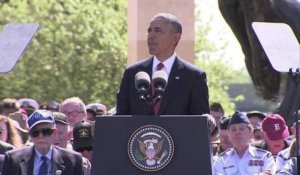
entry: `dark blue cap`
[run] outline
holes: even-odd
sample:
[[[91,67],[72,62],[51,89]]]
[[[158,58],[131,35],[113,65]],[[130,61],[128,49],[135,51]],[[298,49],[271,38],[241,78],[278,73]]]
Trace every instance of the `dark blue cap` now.
[[[232,116],[229,122],[229,126],[233,124],[240,124],[238,123],[250,124],[250,122],[246,114],[247,113],[239,112],[241,111],[236,111]]]
[[[51,112],[47,110],[37,110],[29,116],[28,121],[29,128],[30,130],[35,126],[40,123],[54,123],[54,118]]]

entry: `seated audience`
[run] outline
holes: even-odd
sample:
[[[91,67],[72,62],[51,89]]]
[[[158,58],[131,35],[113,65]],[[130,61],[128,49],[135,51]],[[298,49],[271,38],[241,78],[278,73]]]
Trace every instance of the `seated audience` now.
[[[245,113],[237,111],[233,115],[229,122],[228,135],[229,139],[233,146],[233,148],[228,149],[222,153],[214,159],[214,171],[216,175],[234,174],[245,175],[251,175],[263,173],[267,174],[271,174],[274,164],[274,160],[270,152],[260,149],[254,147],[250,145],[250,142],[253,137],[253,128],[250,122]]]

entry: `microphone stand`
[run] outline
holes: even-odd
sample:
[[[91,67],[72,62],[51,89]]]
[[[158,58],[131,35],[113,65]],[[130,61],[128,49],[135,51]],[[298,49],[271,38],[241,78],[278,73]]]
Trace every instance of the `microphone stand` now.
[[[154,112],[152,108],[152,98],[148,92],[147,90],[142,94],[140,94],[140,100],[144,102],[145,103],[147,107],[150,112],[150,114],[154,114]]]
[[[300,161],[299,138],[298,140],[299,136],[298,130],[299,132],[298,119],[299,121],[298,115],[299,117],[298,100],[293,106],[292,111],[297,111],[295,112],[294,113],[294,117],[293,115],[294,120],[296,123],[296,128],[295,126],[296,131],[295,142],[295,150],[296,154],[295,154],[297,161],[297,168],[296,168],[298,175],[299,173]],[[299,88],[298,85],[300,81],[300,71],[298,67],[295,72],[292,72],[292,69],[289,69],[289,76],[294,80],[296,89],[296,93],[295,95],[296,99],[298,99],[300,98],[299,93],[297,89]]]

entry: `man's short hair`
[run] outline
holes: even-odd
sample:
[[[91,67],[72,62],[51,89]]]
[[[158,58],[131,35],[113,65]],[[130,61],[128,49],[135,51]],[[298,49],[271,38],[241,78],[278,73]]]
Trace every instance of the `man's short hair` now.
[[[67,104],[71,103],[75,103],[79,105],[83,112],[84,111],[86,114],[86,106],[84,102],[78,97],[71,97],[66,99],[60,104],[59,109],[60,113],[61,111],[61,109]]]
[[[175,33],[179,33],[182,34],[182,27],[181,23],[176,16],[173,15],[169,13],[159,13],[155,15],[151,20],[152,22],[154,19],[158,19],[159,18],[164,20],[168,23],[170,23]]]
[[[212,111],[224,113],[224,110],[221,104],[219,103],[212,103],[210,107],[210,111]]]

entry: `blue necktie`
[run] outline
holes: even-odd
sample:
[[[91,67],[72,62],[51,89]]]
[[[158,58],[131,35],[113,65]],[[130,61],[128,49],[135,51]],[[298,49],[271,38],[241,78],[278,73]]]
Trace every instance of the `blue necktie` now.
[[[41,156],[41,160],[43,161],[42,165],[40,167],[38,175],[47,175],[48,173],[48,167],[47,160],[48,160],[46,156]]]

